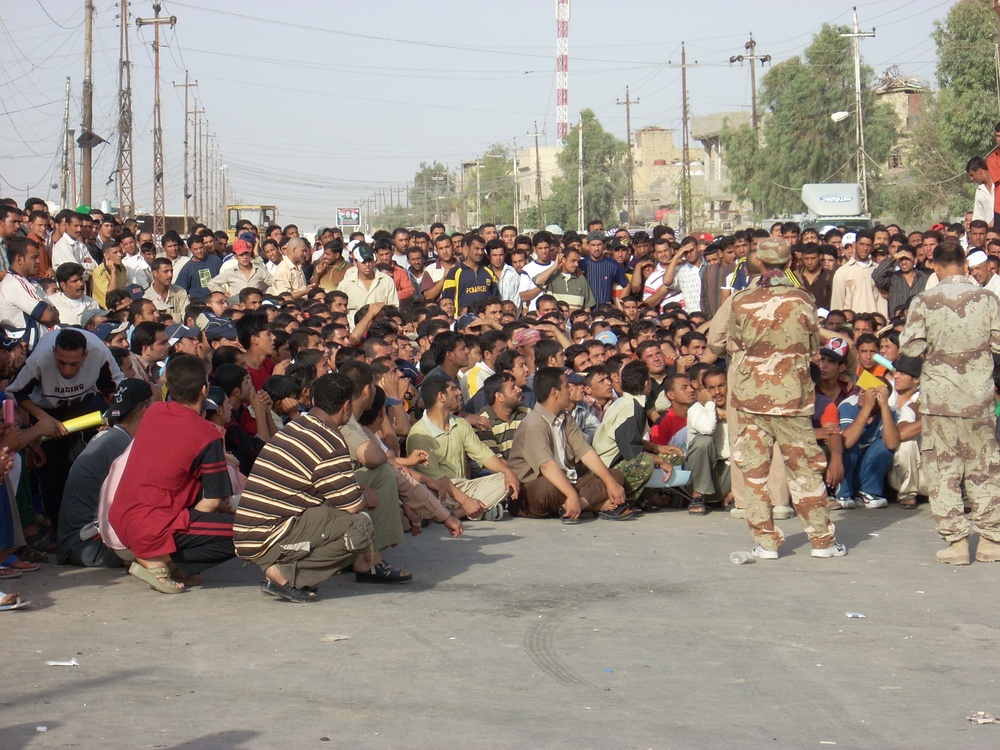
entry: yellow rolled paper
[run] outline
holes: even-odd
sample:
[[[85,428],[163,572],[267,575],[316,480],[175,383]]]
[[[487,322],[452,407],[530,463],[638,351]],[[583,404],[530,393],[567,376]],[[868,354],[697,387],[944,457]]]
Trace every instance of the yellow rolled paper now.
[[[70,433],[81,431],[100,426],[103,422],[102,412],[97,411],[63,422],[64,428]]]

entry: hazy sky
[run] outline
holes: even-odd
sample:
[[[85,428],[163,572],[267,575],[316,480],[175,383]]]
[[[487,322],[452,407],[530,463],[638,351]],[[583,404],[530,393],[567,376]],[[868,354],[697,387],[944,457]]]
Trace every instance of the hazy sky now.
[[[298,222],[305,231],[332,222],[336,207],[355,205],[373,190],[406,185],[423,161],[438,160],[454,168],[498,142],[525,144],[537,121],[547,143],[555,143],[555,0],[397,2],[217,0],[164,0],[162,14],[178,16],[176,29],[163,31],[161,59],[167,211],[178,214],[182,209],[184,92],[173,87],[188,69],[233,185],[230,200],[278,205],[281,223]],[[842,2],[708,0],[701,3],[571,0],[569,119],[585,107],[594,109],[604,127],[625,138],[625,106],[615,106],[627,86],[640,103],[632,109],[633,130],[649,125],[681,127],[680,69],[680,42],[687,41],[689,91],[692,116],[750,108],[749,67],[729,64],[753,32],[759,51],[778,62],[800,53],[823,23],[851,24],[851,4]],[[79,129],[84,47],[84,0],[4,0],[0,5],[0,195],[23,199],[29,194],[57,201],[65,82],[72,77],[71,127]],[[879,0],[857,4],[861,30],[876,29],[876,38],[862,41],[863,60],[878,73],[892,65],[933,85],[935,68],[934,21],[944,18],[951,4],[933,0]],[[117,198],[116,186],[104,184],[115,169],[119,39],[117,2],[95,0],[94,131],[112,142],[94,150],[93,203]],[[137,30],[132,22],[132,41],[136,204],[151,208],[153,71],[150,27]],[[151,2],[130,2],[132,16],[153,17]],[[844,137],[854,138],[849,122]]]

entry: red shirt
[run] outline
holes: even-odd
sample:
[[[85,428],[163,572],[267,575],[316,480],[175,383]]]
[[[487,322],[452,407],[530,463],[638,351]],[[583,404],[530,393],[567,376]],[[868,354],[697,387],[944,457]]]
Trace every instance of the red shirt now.
[[[254,389],[258,391],[262,390],[266,381],[272,375],[275,368],[275,362],[269,357],[264,359],[260,368],[253,368],[245,364],[244,365],[250,376]],[[243,409],[241,414],[239,423],[243,430],[252,435],[257,435],[257,423],[255,418],[251,414],[249,409]]]
[[[678,417],[672,407],[663,416],[657,424],[652,427],[650,433],[650,442],[659,445],[669,445],[672,438],[681,430],[687,427],[687,421],[686,417]]]
[[[190,524],[189,510],[203,497],[218,498],[230,496],[232,491],[224,454],[223,442],[218,428],[191,409],[174,402],[158,402],[151,405],[142,419],[109,514],[109,521],[123,544],[139,558],[150,558],[173,553],[177,549],[172,535],[186,532]]]

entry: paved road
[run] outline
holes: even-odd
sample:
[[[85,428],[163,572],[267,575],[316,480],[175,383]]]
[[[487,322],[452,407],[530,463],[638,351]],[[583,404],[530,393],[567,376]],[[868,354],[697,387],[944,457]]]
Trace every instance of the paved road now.
[[[797,519],[780,523],[788,536],[781,560],[734,567],[728,553],[751,546],[745,525],[720,512],[701,519],[671,510],[626,523],[595,521],[568,528],[555,521],[511,520],[467,526],[467,535],[451,541],[435,525],[388,556],[416,573],[414,584],[396,587],[358,585],[351,576],[338,576],[322,587],[323,602],[305,607],[264,598],[257,592],[258,570],[233,562],[207,573],[205,587],[174,597],[157,594],[122,572],[46,567],[19,580],[37,607],[1,614],[5,684],[0,700],[0,747],[5,748],[536,748],[997,748],[1000,726],[974,726],[965,717],[978,710],[1000,715],[998,664],[1000,564],[953,568],[932,562],[938,545],[927,507],[909,513],[892,506],[886,510],[837,512],[838,538],[852,548],[846,559],[813,560]],[[44,667],[45,660],[74,658],[80,667]]]

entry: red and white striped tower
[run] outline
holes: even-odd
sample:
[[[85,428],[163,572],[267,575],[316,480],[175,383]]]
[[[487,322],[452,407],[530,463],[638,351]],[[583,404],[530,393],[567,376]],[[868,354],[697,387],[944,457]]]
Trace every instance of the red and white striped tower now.
[[[570,0],[556,0],[557,41],[556,46],[556,133],[557,145],[562,145],[568,133],[569,128],[568,109],[568,44],[570,13]]]

